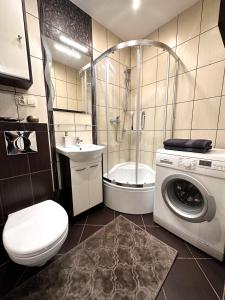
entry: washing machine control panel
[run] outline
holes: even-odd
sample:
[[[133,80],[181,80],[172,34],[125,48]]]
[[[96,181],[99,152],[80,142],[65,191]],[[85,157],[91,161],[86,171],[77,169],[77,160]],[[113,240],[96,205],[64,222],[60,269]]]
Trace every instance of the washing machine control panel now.
[[[198,161],[197,159],[185,158],[180,158],[178,162],[178,167],[183,169],[194,170],[196,169],[198,165]]]
[[[219,161],[215,161],[199,159],[189,158],[180,158],[178,161],[178,167],[182,169],[193,170],[197,170],[200,168],[211,170],[220,171],[224,171],[225,173],[225,162]]]

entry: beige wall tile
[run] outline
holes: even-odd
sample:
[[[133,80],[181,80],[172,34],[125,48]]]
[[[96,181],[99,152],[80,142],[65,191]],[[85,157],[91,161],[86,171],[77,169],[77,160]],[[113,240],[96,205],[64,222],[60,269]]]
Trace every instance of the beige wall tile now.
[[[202,9],[202,2],[200,1],[179,15],[178,20],[178,30],[177,43],[179,44],[184,42],[198,35],[200,32],[201,15]]]
[[[106,108],[104,107],[97,106],[96,110],[97,118],[97,126],[98,130],[105,130],[107,129],[106,122]]]
[[[39,96],[45,96],[45,87],[44,80],[43,65],[43,61],[40,59],[33,57],[31,57],[31,63],[33,79],[33,83],[29,89],[27,90],[16,88],[16,91],[20,93],[29,94]]]
[[[203,3],[202,23],[201,26],[201,32],[203,32],[212,28],[213,27],[218,25],[219,12],[220,4],[220,0],[204,0]]]
[[[119,85],[119,82],[120,78],[119,73],[119,63],[116,61],[112,59],[109,59],[109,83],[116,85],[120,86]]]
[[[217,133],[216,144],[216,148],[220,148],[224,149],[225,147],[225,130],[218,130]]]
[[[156,114],[155,108],[148,108],[142,111],[146,112],[145,113],[145,130],[152,130],[150,131],[154,130],[154,122],[155,112]],[[157,117],[160,118],[161,116],[161,112],[160,107],[158,111],[157,109]],[[157,118],[156,122],[158,122],[160,123],[160,122]],[[157,123],[157,127],[158,126],[160,125]]]
[[[219,114],[220,99],[218,96],[217,98],[213,98],[204,100],[195,101],[194,104],[192,127],[194,129],[217,129],[218,118]]]
[[[177,28],[177,17],[173,19],[166,24],[160,27],[159,30],[159,41],[164,43],[168,45],[169,47],[173,48],[176,46]],[[161,53],[164,50],[160,50]]]
[[[166,120],[165,117],[166,117],[165,112],[165,106],[160,106],[162,107],[156,107],[155,110],[155,130],[163,130],[165,125]],[[153,128],[152,126],[151,129]]]
[[[57,108],[62,109],[68,109],[68,102],[67,98],[57,97],[56,98]]]
[[[217,63],[201,68],[197,70],[196,86],[195,95],[195,99],[202,99],[211,97],[220,96],[221,94],[223,81],[224,71],[224,67],[225,63],[223,61],[218,63]]]
[[[129,155],[130,157],[129,150],[124,150],[119,152],[120,156],[120,163],[126,162],[130,160]]]
[[[140,149],[144,151],[153,151],[154,141],[154,131],[145,131],[147,130],[141,132],[140,146]]]
[[[192,114],[193,106],[193,102],[186,102],[184,103],[179,103],[176,105],[175,120],[175,130],[182,130],[189,129],[191,128]]]
[[[149,166],[150,167],[152,167],[153,163],[153,155],[154,155],[153,153],[148,151],[149,152],[145,151],[141,151],[141,155],[140,162]]]
[[[163,53],[158,56],[158,60],[157,77],[157,81],[161,80],[166,79],[168,70],[168,55],[167,53]]]
[[[121,49],[120,52],[120,63],[121,63],[127,66],[128,67],[130,67],[131,63],[131,49],[129,48],[123,48],[125,49]]]
[[[111,32],[107,30],[107,48],[110,48],[118,44],[119,44],[120,40],[116,35]],[[110,57],[118,61],[119,61],[119,51],[115,51],[114,53],[110,54]]]
[[[46,98],[45,97],[33,96],[29,95],[26,97],[30,97],[35,98],[37,105],[36,107],[22,106],[18,106],[18,107],[19,118],[24,118],[24,121],[26,121],[27,116],[32,115],[38,117],[40,123],[48,123],[48,119],[46,102]]]
[[[152,83],[154,84],[147,85],[142,87],[142,108],[153,107],[155,106],[156,89],[156,83]]]
[[[219,61],[225,59],[225,51],[224,46],[218,26],[204,33],[200,36],[199,54],[198,65],[199,67],[214,63]]]
[[[191,133],[191,139],[208,139],[212,140],[212,144],[214,148],[215,145],[216,137],[216,132],[218,131],[214,130],[192,130]]]
[[[131,83],[131,90],[135,89],[137,86],[137,81],[136,83],[137,79],[136,76],[138,75],[136,74],[137,70],[136,67],[133,67],[131,70],[131,79],[130,77]]]
[[[167,82],[168,81],[165,80],[157,82],[156,100],[156,106],[161,106],[166,104],[165,101],[166,101],[165,97],[166,97],[167,86]]]
[[[187,139],[185,138],[189,139],[190,137],[191,131],[189,130],[175,130],[174,133],[174,138],[183,138]]]
[[[156,56],[157,56],[158,52],[158,48],[156,47],[149,46],[145,46],[143,49],[143,61],[147,60]],[[155,31],[146,37],[146,39],[157,41],[158,41],[158,31],[159,30]]]
[[[76,84],[77,82],[77,71],[73,68],[66,66],[66,81],[70,83]]]
[[[92,118],[90,114],[85,114],[75,113],[75,124],[78,125],[91,125],[92,123]]]
[[[157,60],[158,59],[154,58],[143,63],[143,85],[146,85],[152,83],[156,81],[157,61]]]
[[[41,45],[40,34],[39,19],[29,14],[26,14],[27,21],[28,35],[29,41],[30,53],[31,55],[36,57],[42,59],[42,50]]]
[[[79,137],[82,141],[82,143],[87,144],[92,144],[92,131],[88,130],[77,131],[76,129],[76,138]]]
[[[38,14],[38,9],[37,0],[25,0],[25,8],[26,12],[27,12],[34,16],[38,18],[39,17]]]
[[[61,80],[65,81],[67,80],[66,73],[66,66],[60,63],[56,62],[54,63],[55,71],[55,78]]]
[[[66,124],[70,125],[74,124],[75,120],[74,115],[74,113],[62,112],[58,111],[54,111],[53,113],[54,119],[54,123],[57,124]]]
[[[101,106],[105,106],[105,100],[106,94],[105,92],[106,88],[106,84],[105,82],[100,80],[96,80],[96,104]]]
[[[0,90],[0,98],[1,116],[4,117],[18,117],[17,108],[16,104],[15,103],[15,97],[13,92],[4,91]]]
[[[131,98],[130,109],[132,110],[136,110],[136,104],[137,100],[136,95],[136,90],[137,89],[131,91]]]
[[[177,102],[182,102],[189,101],[194,99],[194,92],[195,84],[196,70],[192,71],[179,75],[177,81]]]
[[[154,152],[155,152],[159,149],[163,148],[163,142],[165,138],[164,137],[164,131],[155,131],[154,140]]]
[[[176,52],[176,53],[180,59],[181,60],[179,64],[179,73],[190,71],[196,68],[197,65],[198,51],[199,37],[196,37],[184,43],[177,47]]]
[[[225,129],[225,97],[222,97],[221,103],[220,112],[219,120],[218,129]]]
[[[67,97],[74,100],[78,99],[77,94],[77,85],[70,83],[67,82],[66,85],[67,93]]]
[[[59,97],[63,97],[67,98],[67,83],[63,81],[59,80],[57,80],[55,81],[56,85],[56,95]]]
[[[120,107],[119,96],[119,87],[111,84],[109,84],[108,89],[108,105],[109,107],[118,108]]]
[[[68,109],[71,110],[77,110],[78,109],[77,105],[77,101],[72,99],[68,99]]]
[[[93,43],[93,47],[94,49],[99,51],[100,52],[104,52],[107,48],[107,31],[103,26],[93,19],[92,20],[92,31]]]
[[[112,152],[108,154],[108,166],[109,170],[115,166],[115,165],[119,163],[120,159],[120,152],[118,151],[116,152]]]

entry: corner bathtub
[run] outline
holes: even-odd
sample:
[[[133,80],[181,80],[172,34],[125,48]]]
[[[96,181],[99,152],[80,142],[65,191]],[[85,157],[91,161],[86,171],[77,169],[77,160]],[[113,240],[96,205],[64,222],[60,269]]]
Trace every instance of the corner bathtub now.
[[[144,214],[149,213],[153,211],[154,194],[155,186],[155,171],[148,166],[144,164],[138,163],[138,182],[136,185],[135,178],[135,163],[131,162],[125,162],[127,163],[122,163],[115,166],[110,170],[108,174],[104,174],[103,184],[104,192],[104,201],[106,206],[112,209],[123,213],[136,214]]]

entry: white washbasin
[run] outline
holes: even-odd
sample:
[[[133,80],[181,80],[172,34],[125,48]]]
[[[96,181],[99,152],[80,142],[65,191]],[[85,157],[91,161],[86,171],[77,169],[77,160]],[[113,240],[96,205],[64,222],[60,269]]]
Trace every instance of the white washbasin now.
[[[79,146],[65,147],[61,146],[57,146],[56,148],[58,153],[62,154],[66,156],[72,160],[78,162],[83,162],[92,160],[97,158],[102,154],[104,147],[104,146],[97,145],[93,144],[82,144]]]

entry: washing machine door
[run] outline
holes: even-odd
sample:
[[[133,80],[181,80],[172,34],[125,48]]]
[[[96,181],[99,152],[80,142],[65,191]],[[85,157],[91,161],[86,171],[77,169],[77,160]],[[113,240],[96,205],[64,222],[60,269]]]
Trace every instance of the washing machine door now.
[[[212,220],[215,214],[216,210],[215,202],[214,198],[210,195],[205,187],[198,181],[192,177],[188,175],[184,174],[175,174],[165,178],[162,185],[161,190],[163,198],[165,202],[171,211],[181,218],[189,221],[190,222],[200,223],[200,222]]]

